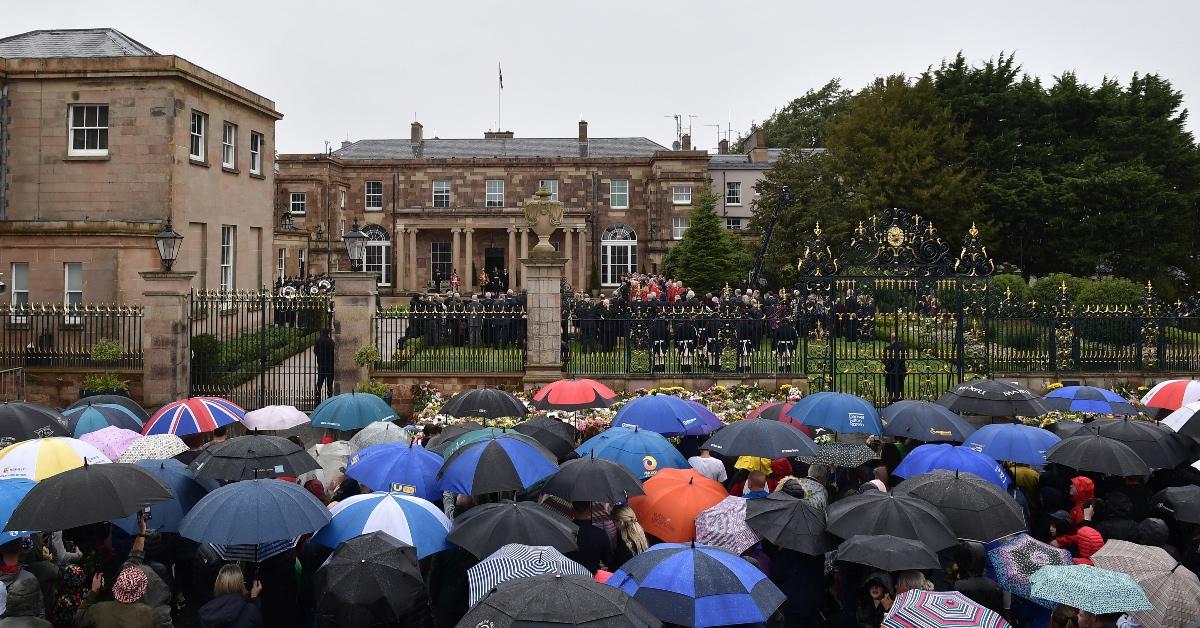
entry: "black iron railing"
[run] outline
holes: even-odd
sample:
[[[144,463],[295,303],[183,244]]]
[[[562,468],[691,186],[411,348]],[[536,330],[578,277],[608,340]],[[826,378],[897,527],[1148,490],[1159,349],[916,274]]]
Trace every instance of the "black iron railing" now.
[[[63,305],[34,303],[17,305],[0,305],[0,367],[76,367],[105,366],[113,368],[140,368],[142,364],[142,332],[143,312],[141,306],[98,304]],[[101,340],[116,344],[113,358],[97,364],[92,358],[92,350]]]

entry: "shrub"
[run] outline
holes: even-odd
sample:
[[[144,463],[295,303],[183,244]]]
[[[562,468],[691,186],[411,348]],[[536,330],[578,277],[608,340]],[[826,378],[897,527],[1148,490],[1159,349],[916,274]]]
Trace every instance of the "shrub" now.
[[[377,380],[368,380],[370,381],[358,383],[355,388],[355,392],[373,394],[386,401],[391,395],[391,389],[385,384]]]
[[[366,345],[361,347],[355,354],[354,359],[355,364],[361,368],[369,368],[373,366],[381,360],[381,355],[378,349],[373,345]]]
[[[1142,303],[1143,295],[1143,287],[1129,280],[1120,278],[1104,278],[1097,281],[1088,281],[1082,285],[1078,293],[1074,296],[1073,301],[1077,308],[1082,308],[1088,306],[1127,306],[1133,311]]]
[[[1088,279],[1076,277],[1066,273],[1055,273],[1045,277],[1039,278],[1030,290],[1032,298],[1040,304],[1051,307],[1058,303],[1061,285],[1064,281],[1067,285],[1069,297],[1074,298],[1088,282]]]
[[[127,381],[121,379],[116,375],[108,373],[97,375],[86,375],[83,379],[82,383],[84,391],[88,393],[99,394],[105,393],[110,394],[127,393],[129,389]]]
[[[1017,303],[1027,303],[1030,299],[1032,292],[1027,282],[1021,276],[1009,274],[1001,274],[993,277],[989,297],[991,304],[998,305],[1005,296],[1006,289],[1011,292],[1011,298]]]
[[[121,358],[124,353],[120,344],[113,340],[105,338],[96,341],[90,349],[89,357],[93,362],[104,364],[115,362]]]

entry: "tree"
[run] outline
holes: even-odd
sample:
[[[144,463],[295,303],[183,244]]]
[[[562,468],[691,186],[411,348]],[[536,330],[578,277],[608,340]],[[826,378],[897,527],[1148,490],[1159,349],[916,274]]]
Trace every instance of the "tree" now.
[[[751,258],[737,236],[725,228],[716,212],[717,196],[711,191],[711,185],[702,186],[695,199],[696,203],[690,214],[689,225],[681,239],[669,251],[662,262],[665,276],[683,281],[685,285],[699,293],[711,291],[718,292],[727,283],[735,285],[744,279],[751,265]]]
[[[848,109],[853,92],[842,88],[840,80],[835,78],[816,90],[810,90],[800,97],[793,100],[781,110],[777,110],[760,125],[752,125],[751,132],[760,129],[764,131],[765,139],[768,146],[784,148],[815,148],[824,146],[826,128],[833,119]],[[733,152],[744,152],[745,135],[738,139],[733,148]]]

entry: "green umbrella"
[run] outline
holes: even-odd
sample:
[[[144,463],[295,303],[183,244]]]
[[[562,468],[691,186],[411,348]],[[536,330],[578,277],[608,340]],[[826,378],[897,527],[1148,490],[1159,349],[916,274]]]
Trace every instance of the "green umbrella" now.
[[[313,427],[346,431],[363,428],[376,421],[390,421],[396,418],[395,413],[389,405],[376,395],[368,393],[357,393],[351,392],[338,395],[328,398],[315,408],[309,417]]]

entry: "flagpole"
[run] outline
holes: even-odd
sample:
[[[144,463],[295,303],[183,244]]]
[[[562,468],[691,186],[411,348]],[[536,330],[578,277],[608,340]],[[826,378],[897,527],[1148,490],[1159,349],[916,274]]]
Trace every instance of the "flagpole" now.
[[[501,116],[501,97],[503,85],[502,78],[502,67],[499,61],[498,64],[498,78],[497,101],[497,131],[502,131]]]

